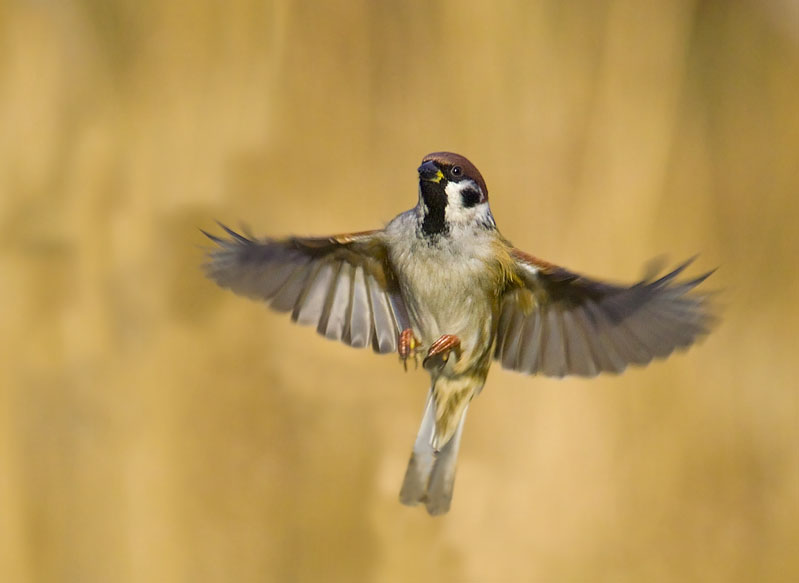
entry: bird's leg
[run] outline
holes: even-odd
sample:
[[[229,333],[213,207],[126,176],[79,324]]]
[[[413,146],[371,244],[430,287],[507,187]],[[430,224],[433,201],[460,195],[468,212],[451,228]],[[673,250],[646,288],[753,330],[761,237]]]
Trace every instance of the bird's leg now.
[[[429,348],[427,355],[423,361],[423,367],[427,369],[436,368],[440,368],[444,366],[448,360],[453,349],[459,359],[461,352],[461,344],[460,340],[456,335],[446,334],[438,338]]]
[[[419,342],[413,334],[412,329],[406,328],[400,333],[398,341],[398,349],[399,357],[406,371],[407,371],[407,361],[409,357],[413,357],[415,365],[418,367],[418,359],[417,350],[419,346]]]

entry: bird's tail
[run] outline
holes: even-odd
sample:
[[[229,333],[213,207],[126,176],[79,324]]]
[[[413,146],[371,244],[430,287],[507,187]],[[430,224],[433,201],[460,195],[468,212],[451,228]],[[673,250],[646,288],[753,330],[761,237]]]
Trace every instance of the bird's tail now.
[[[430,390],[420,428],[414,446],[400,493],[400,502],[407,505],[415,505],[424,501],[429,514],[436,515],[445,513],[449,510],[453,491],[457,456],[468,403],[463,408],[456,428],[450,439],[437,451],[433,446],[436,429],[436,409],[433,389]]]

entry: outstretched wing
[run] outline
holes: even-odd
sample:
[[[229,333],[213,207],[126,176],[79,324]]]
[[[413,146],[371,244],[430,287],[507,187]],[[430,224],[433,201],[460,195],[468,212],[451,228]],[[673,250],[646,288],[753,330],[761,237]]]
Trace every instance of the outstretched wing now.
[[[666,357],[675,350],[688,347],[708,331],[713,319],[709,310],[707,295],[691,291],[710,275],[710,272],[690,281],[675,282],[690,260],[656,281],[642,281],[631,286],[614,285],[590,279],[536,258],[516,249],[511,250],[521,285],[508,289],[502,301],[494,356],[504,367],[526,373],[561,377],[567,375],[593,376],[601,372],[621,372],[629,364],[643,365],[654,359]]]
[[[388,261],[380,230],[321,238],[254,239],[237,233],[221,225],[230,238],[222,238],[204,233],[218,245],[209,253],[205,268],[207,275],[222,287],[251,298],[266,301],[278,312],[291,312],[292,320],[305,325],[314,325],[320,334],[355,347],[371,346],[375,352],[384,353],[396,351],[399,332],[408,326],[407,313]]]

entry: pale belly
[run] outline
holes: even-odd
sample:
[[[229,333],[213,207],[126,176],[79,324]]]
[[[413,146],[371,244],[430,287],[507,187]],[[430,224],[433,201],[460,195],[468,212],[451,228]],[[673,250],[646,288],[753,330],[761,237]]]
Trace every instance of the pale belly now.
[[[415,267],[410,272],[400,275],[400,284],[415,336],[425,350],[442,335],[450,334],[460,338],[462,350],[467,354],[484,346],[493,328],[493,301],[485,290],[491,287],[487,280],[487,274],[480,269],[470,269],[461,264],[457,270],[443,268],[439,266]]]
[[[420,343],[420,351],[424,354],[432,343],[445,334],[457,336],[460,341],[462,355],[461,364],[467,367],[474,359],[483,360],[491,347],[496,305],[496,266],[492,265],[495,233],[481,229],[453,229],[451,235],[432,244],[420,238],[416,232],[418,223],[414,210],[399,216],[387,226],[390,259],[398,279],[415,337]]]

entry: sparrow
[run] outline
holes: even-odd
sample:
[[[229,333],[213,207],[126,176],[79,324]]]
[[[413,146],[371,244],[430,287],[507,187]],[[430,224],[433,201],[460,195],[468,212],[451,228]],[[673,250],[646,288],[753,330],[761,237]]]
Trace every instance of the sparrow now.
[[[591,377],[603,372],[620,373],[629,365],[643,365],[687,347],[708,332],[712,319],[707,295],[694,289],[713,272],[687,281],[676,281],[691,259],[659,279],[648,278],[631,285],[619,285],[589,278],[521,251],[500,234],[489,206],[487,186],[480,172],[466,157],[446,151],[426,155],[418,169],[418,204],[391,220],[383,229],[321,237],[257,238],[242,235],[220,224],[226,236],[206,235],[216,244],[207,257],[206,274],[220,286],[252,299],[267,301],[275,311],[288,312],[296,323],[315,326],[320,335],[357,347],[371,347],[376,353],[397,353],[406,370],[408,361],[421,362],[431,379],[423,416],[400,492],[400,501],[408,506],[423,503],[431,516],[446,513],[451,505],[457,457],[467,409],[483,387],[493,360],[505,368],[532,375]]]

